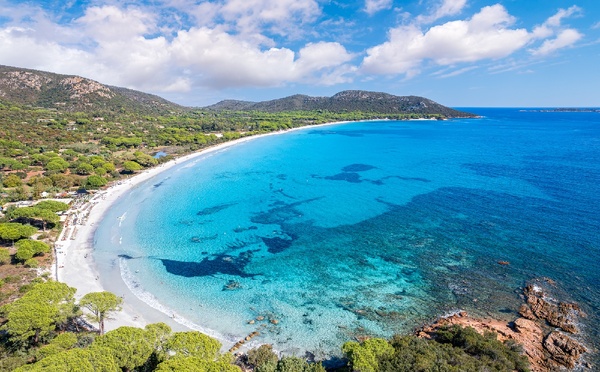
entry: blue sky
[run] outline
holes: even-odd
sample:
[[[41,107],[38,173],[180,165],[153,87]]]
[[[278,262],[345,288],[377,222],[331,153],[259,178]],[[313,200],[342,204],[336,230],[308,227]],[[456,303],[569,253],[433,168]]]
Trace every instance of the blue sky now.
[[[107,0],[70,1],[24,1],[0,0],[0,64],[85,76],[103,83],[151,92],[184,105],[203,106],[225,99],[262,100],[278,98],[297,93],[326,97],[344,89],[374,90],[399,95],[421,95],[446,105],[458,107],[481,106],[533,107],[538,106],[600,106],[600,0],[380,0],[214,0],[210,1],[178,0],[119,1]]]

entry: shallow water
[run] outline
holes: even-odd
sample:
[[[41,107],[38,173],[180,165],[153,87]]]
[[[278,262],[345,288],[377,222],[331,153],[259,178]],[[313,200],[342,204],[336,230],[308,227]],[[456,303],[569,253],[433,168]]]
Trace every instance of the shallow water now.
[[[436,316],[457,309],[511,319],[522,301],[519,288],[529,279],[544,276],[557,281],[567,297],[580,303],[589,316],[583,325],[589,344],[599,346],[600,260],[599,226],[600,186],[600,116],[596,113],[559,113],[523,112],[513,109],[471,109],[485,118],[468,120],[355,123],[315,128],[256,139],[180,165],[137,187],[112,208],[96,231],[95,256],[100,271],[118,266],[132,291],[164,310],[232,343],[258,329],[258,342],[271,343],[280,351],[301,355],[307,350],[321,356],[339,353],[341,343],[359,335],[389,336],[398,332],[406,332]],[[266,319],[247,324],[260,315]],[[510,265],[498,265],[498,261],[510,261]]]

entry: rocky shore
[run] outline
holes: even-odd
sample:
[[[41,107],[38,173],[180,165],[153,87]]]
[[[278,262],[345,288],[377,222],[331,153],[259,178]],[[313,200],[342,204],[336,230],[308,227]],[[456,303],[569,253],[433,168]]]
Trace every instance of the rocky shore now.
[[[441,318],[431,324],[417,330],[415,335],[425,338],[432,338],[434,333],[438,328],[449,325],[459,325],[465,327],[472,327],[482,334],[487,331],[497,332],[499,341],[512,340],[521,345],[524,353],[530,361],[531,369],[535,372],[579,369],[592,369],[592,365],[585,361],[584,356],[589,350],[579,339],[578,319],[586,316],[577,304],[559,301],[550,296],[547,288],[555,284],[551,279],[540,279],[533,281],[524,288],[523,293],[526,302],[519,309],[519,317],[510,322],[472,317],[463,311],[453,315]]]

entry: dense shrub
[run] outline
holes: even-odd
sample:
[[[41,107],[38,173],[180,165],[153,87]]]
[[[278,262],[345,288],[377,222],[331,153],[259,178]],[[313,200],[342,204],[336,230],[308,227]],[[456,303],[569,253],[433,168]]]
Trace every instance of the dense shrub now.
[[[14,223],[10,222],[8,223],[0,223],[0,239],[8,241],[14,241],[18,240],[22,238],[27,238],[34,234],[38,230],[30,225],[25,225],[18,223]]]
[[[248,364],[254,367],[260,367],[270,362],[273,364],[277,363],[278,359],[277,355],[273,352],[272,345],[264,344],[257,348],[249,350],[247,353],[247,360]]]
[[[293,356],[286,356],[278,361],[270,359],[265,363],[255,369],[256,372],[325,372],[324,367],[319,363],[314,363],[310,364],[304,359]]]
[[[87,178],[86,182],[86,186],[90,188],[98,188],[106,185],[108,182],[105,178],[98,175],[92,175]]]
[[[44,242],[28,239],[23,239],[18,241],[15,245],[17,248],[17,254],[21,250],[30,250],[33,254],[33,256],[42,255],[50,252],[50,246]]]
[[[496,369],[516,370],[521,371],[527,370],[528,366],[526,358],[521,354],[522,350],[516,343],[508,343],[504,344],[497,339],[497,335],[492,332],[486,332],[482,336],[474,329],[470,327],[464,328],[457,325],[450,327],[444,327],[437,332],[437,341],[441,343],[448,343],[463,350],[468,354],[477,358]]]
[[[16,253],[15,255],[15,259],[19,261],[24,263],[26,261],[33,258],[34,254],[34,252],[32,248],[27,246],[19,248],[18,248]]]
[[[185,357],[181,358],[174,358],[160,363],[155,371],[158,372],[177,372],[181,371],[214,372],[240,372],[240,368],[234,365],[221,361],[209,361],[196,357]]]
[[[342,350],[351,362],[354,369],[363,372],[377,372],[379,369],[379,360],[385,356],[392,355],[394,351],[393,347],[384,339],[374,338],[360,343],[352,341],[346,343],[342,346]]]
[[[94,172],[94,168],[92,165],[85,163],[81,163],[77,166],[76,171],[76,173],[80,175],[89,175],[93,173]]]
[[[138,163],[134,161],[125,161],[123,164],[123,170],[126,172],[134,172],[143,169],[143,167]]]
[[[36,268],[38,267],[38,263],[36,259],[32,258],[30,258],[24,262],[24,266],[28,268]]]
[[[11,262],[11,258],[8,249],[0,248],[0,265],[7,264]]]
[[[218,356],[221,345],[218,341],[202,333],[194,331],[190,331],[188,332],[178,332],[172,335],[165,345],[165,349],[168,354],[176,356],[197,357],[207,360],[213,360]]]
[[[39,208],[46,209],[56,213],[57,212],[65,211],[69,209],[69,208],[68,204],[62,202],[51,200],[43,200],[36,204],[35,206]]]
[[[14,174],[10,174],[3,179],[3,183],[4,187],[8,187],[10,188],[14,187],[18,187],[22,185],[22,181],[18,176]]]
[[[504,344],[496,339],[496,335],[492,333],[481,335],[471,328],[453,327],[441,328],[434,336],[434,340],[427,340],[412,336],[394,336],[388,344],[391,348],[391,352],[382,344],[379,338],[375,346],[368,340],[360,344],[354,342],[345,344],[343,349],[347,356],[352,370],[361,372],[370,371],[392,372],[407,371],[449,371],[503,371],[508,372],[517,371],[521,372],[529,371],[528,361],[512,343]]]

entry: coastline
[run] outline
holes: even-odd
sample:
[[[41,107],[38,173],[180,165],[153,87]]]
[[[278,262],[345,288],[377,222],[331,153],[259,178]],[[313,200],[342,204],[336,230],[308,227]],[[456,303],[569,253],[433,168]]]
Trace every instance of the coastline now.
[[[116,314],[114,319],[106,319],[105,326],[107,331],[123,326],[143,327],[148,324],[159,322],[167,323],[174,331],[183,331],[192,329],[184,324],[185,318],[180,321],[173,316],[154,308],[131,292],[121,276],[108,278],[103,277],[109,273],[102,273],[98,271],[93,257],[95,231],[112,205],[117,202],[134,187],[156,176],[165,171],[190,160],[249,141],[267,136],[278,135],[311,128],[351,123],[351,121],[340,121],[313,125],[309,125],[286,130],[245,137],[213,146],[196,152],[179,157],[168,162],[145,170],[126,179],[119,180],[106,189],[95,193],[88,201],[74,205],[68,212],[68,217],[62,230],[55,243],[55,257],[52,270],[53,278],[77,289],[75,297],[79,299],[88,293],[108,290],[103,281],[111,281],[110,287],[118,287],[123,298],[122,311]],[[219,339],[223,344],[224,349],[231,347],[235,341]]]

